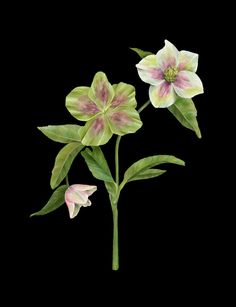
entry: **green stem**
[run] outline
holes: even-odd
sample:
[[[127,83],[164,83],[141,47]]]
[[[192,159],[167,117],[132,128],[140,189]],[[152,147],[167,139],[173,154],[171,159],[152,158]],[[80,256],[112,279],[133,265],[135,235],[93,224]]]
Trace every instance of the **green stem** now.
[[[67,174],[65,180],[66,178],[66,185],[69,186],[69,183],[68,176]]]
[[[123,187],[124,186],[119,186],[119,147],[121,139],[121,136],[118,136],[116,141],[115,150],[115,174],[117,189],[116,199],[113,204],[111,202],[113,217],[113,248],[112,265],[112,269],[114,270],[118,270],[119,268],[119,252],[118,231],[118,211],[117,206],[120,193],[120,192]],[[149,99],[148,101],[141,106],[138,111],[140,114],[150,103]]]
[[[115,204],[117,205],[112,207],[113,219],[113,247],[112,264],[112,269],[114,270],[118,270],[119,268],[119,252],[118,235],[118,215],[117,204]]]
[[[118,212],[117,205],[119,197],[119,148],[121,137],[122,136],[118,136],[116,141],[115,150],[115,176],[116,180],[117,190],[116,200],[112,204],[111,202],[113,217],[113,246],[112,265],[112,269],[114,270],[118,270],[119,266],[119,251],[118,232]]]
[[[118,187],[119,185],[119,148],[121,137],[122,136],[118,136],[116,141],[115,150],[115,163],[116,179],[116,183]]]
[[[149,100],[141,106],[138,110],[139,114],[140,113],[152,102]]]

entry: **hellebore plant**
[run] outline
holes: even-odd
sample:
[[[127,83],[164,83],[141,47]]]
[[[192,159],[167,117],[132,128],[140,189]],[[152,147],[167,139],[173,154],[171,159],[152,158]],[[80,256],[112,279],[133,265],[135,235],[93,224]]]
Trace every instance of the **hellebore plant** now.
[[[62,125],[39,127],[39,130],[49,138],[54,141],[66,144],[57,155],[50,182],[51,188],[55,190],[46,205],[38,212],[31,214],[31,216],[44,215],[56,210],[66,202],[70,218],[76,217],[82,207],[86,207],[91,205],[89,198],[97,189],[96,185],[77,184],[69,185],[68,178],[68,173],[75,158],[80,153],[84,159],[90,171],[95,178],[103,181],[109,196],[113,217],[113,246],[112,269],[117,271],[119,267],[118,222],[118,202],[121,191],[128,182],[158,177],[167,171],[155,167],[162,164],[171,163],[184,166],[185,162],[171,155],[156,155],[143,158],[131,165],[125,172],[122,180],[120,183],[119,164],[119,148],[121,137],[126,134],[134,133],[143,126],[139,115],[147,106],[152,104],[156,108],[167,108],[183,126],[194,131],[200,139],[201,133],[198,125],[196,108],[191,98],[203,92],[202,82],[196,74],[198,62],[198,54],[186,51],[178,51],[175,46],[166,40],[165,45],[156,55],[136,48],[130,48],[141,57],[141,61],[136,65],[140,78],[150,85],[149,92],[149,100],[136,110],[137,104],[135,96],[135,89],[132,85],[121,82],[111,85],[104,72],[97,72],[90,87],[80,86],[72,90],[66,98],[66,106],[71,115],[80,121],[86,122],[84,126],[76,125]],[[113,134],[117,135],[115,150],[115,180],[113,176],[100,146],[106,144],[111,138]],[[64,179],[66,184],[61,185]]]

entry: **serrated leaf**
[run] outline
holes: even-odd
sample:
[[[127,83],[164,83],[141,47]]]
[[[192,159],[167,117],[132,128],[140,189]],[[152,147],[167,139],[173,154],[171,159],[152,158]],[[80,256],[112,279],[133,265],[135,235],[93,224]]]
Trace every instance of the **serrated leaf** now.
[[[135,180],[136,177],[143,174],[143,171],[145,176],[145,171],[150,169],[158,165],[166,163],[169,163],[181,165],[185,165],[184,161],[181,160],[173,156],[169,155],[155,155],[157,156],[152,156],[144,158],[136,162],[127,169],[124,175],[124,178],[122,183],[121,184],[121,188],[123,188],[126,183],[130,181]]]
[[[168,108],[169,110],[183,126],[195,132],[198,138],[201,138],[201,133],[198,125],[197,118],[197,111],[193,102],[192,99],[189,99],[179,98],[173,105]]]
[[[56,210],[57,209],[65,203],[65,192],[68,187],[67,185],[62,185],[55,190],[47,203],[41,210],[34,213],[30,215],[30,217],[42,215],[45,215]]]
[[[154,54],[148,51],[144,51],[138,48],[129,48],[138,54],[141,58],[143,58],[149,55],[150,55]]]
[[[154,178],[159,176],[165,173],[166,171],[167,170],[155,169],[149,169],[145,170],[141,172],[137,175],[128,181],[133,181],[147,179]]]
[[[57,142],[63,143],[80,142],[79,131],[81,127],[82,126],[76,125],[48,125],[50,126],[38,127],[38,128],[42,133],[50,139]]]
[[[55,161],[54,167],[52,171],[52,174],[50,184],[52,188],[53,189],[57,187],[66,176],[71,166],[73,161],[78,154],[84,147],[85,146],[80,143],[70,143],[63,147],[58,154]]]
[[[92,151],[88,148],[85,149],[81,154],[84,158],[87,165],[89,169],[95,178],[102,180],[106,182],[114,182],[109,167],[101,149],[99,146],[95,146],[97,147],[92,147]]]

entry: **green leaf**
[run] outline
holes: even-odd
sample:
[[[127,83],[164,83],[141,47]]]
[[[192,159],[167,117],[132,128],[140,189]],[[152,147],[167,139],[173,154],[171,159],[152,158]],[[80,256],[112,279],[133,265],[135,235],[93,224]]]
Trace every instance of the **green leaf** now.
[[[150,175],[154,175],[154,174],[150,169],[158,165],[166,163],[171,163],[181,165],[185,165],[184,161],[181,160],[173,156],[169,155],[154,155],[156,156],[152,156],[144,158],[136,162],[127,169],[124,175],[124,178],[122,183],[121,184],[121,189],[123,188],[126,183],[135,180],[140,180],[139,176],[148,176],[148,172],[145,173],[145,171],[149,170],[149,172],[151,171]],[[147,178],[142,178],[145,179]]]
[[[79,133],[78,133],[81,127],[82,126],[76,125],[48,125],[50,126],[38,127],[38,128],[40,131],[50,139],[54,141],[62,143],[79,142],[80,140]]]
[[[129,48],[138,54],[141,58],[143,58],[149,55],[150,55],[154,54],[148,51],[144,51],[140,49],[136,48]]]
[[[84,158],[87,165],[89,169],[95,178],[102,180],[106,182],[114,182],[109,167],[102,151],[100,147],[96,146],[97,147],[92,147],[92,151],[88,148],[85,149],[81,154]]]
[[[114,182],[104,182],[105,184],[105,186],[109,195],[110,201],[112,205],[115,205],[117,200],[117,196],[118,188],[116,183]]]
[[[68,187],[67,185],[63,185],[59,187],[53,192],[53,193],[51,197],[47,203],[41,210],[34,213],[30,215],[30,217],[42,215],[45,215],[57,209],[65,203],[65,192]]]
[[[165,173],[166,171],[167,170],[155,169],[149,169],[145,170],[141,172],[137,175],[128,181],[132,181],[139,180],[148,179],[152,178],[157,177]]]
[[[195,131],[196,134],[198,138],[201,138],[201,133],[198,125],[197,118],[197,111],[193,102],[192,99],[189,99],[179,98],[173,105],[168,108],[169,110],[183,126],[194,131]]]
[[[84,147],[85,146],[80,143],[70,143],[63,147],[58,154],[55,161],[54,167],[52,171],[52,174],[50,184],[52,188],[53,189],[57,187],[66,176],[71,166],[73,161],[77,155]]]
[[[97,147],[92,147],[92,150],[86,148],[81,154],[84,158],[87,165],[94,177],[100,180],[104,181],[106,189],[107,189],[109,196],[111,204],[115,204],[116,201],[118,188],[116,183],[114,181],[112,176],[108,165],[104,155],[100,147],[96,146]]]

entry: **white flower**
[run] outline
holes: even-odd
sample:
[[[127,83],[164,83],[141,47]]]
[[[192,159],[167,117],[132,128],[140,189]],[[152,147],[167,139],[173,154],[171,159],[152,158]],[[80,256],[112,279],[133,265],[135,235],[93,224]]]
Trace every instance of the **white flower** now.
[[[158,51],[156,55],[150,55],[141,60],[136,66],[140,77],[143,81],[151,85],[149,89],[149,94],[150,100],[154,107],[166,108],[174,104],[178,97],[187,98],[191,98],[203,92],[203,86],[201,81],[195,72],[196,72],[198,63],[198,54],[186,51],[181,51],[179,52],[173,44],[166,40],[165,41],[165,47]]]
[[[96,186],[85,185],[79,184],[75,184],[70,186],[69,186],[65,193],[65,201],[67,205],[69,212],[69,214],[71,219],[75,217],[78,213],[80,209],[81,206],[86,207],[91,205],[91,201],[87,198],[91,195],[97,190]]]

